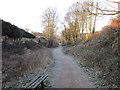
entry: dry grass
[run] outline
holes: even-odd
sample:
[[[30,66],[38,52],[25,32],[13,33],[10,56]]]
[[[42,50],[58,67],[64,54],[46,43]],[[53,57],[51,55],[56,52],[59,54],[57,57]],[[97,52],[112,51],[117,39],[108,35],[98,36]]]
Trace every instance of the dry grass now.
[[[6,84],[7,82],[11,82],[14,78],[15,79],[17,80],[18,78],[23,76],[27,72],[28,75],[31,72],[35,73],[33,72],[37,69],[39,69],[40,70],[46,67],[51,61],[51,54],[49,49],[40,49],[32,51],[29,49],[27,50],[25,50],[24,54],[12,54],[9,52],[3,51],[3,60],[2,58],[3,62],[2,72],[3,74],[3,87],[7,85]]]

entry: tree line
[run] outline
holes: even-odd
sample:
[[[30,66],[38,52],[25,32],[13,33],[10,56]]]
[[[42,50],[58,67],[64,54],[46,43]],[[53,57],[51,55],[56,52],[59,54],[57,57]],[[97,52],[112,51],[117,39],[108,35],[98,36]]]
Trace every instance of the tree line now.
[[[86,0],[82,0],[74,3],[69,7],[67,12],[64,18],[63,25],[63,29],[61,35],[62,33],[62,38],[64,41],[65,42],[76,42],[85,38],[87,39],[89,37],[93,35],[96,31],[95,26],[96,28],[96,22],[98,18],[102,18],[107,15],[118,15],[120,12],[118,9],[116,9],[110,5],[114,4],[119,5],[120,3],[118,2],[117,2],[106,0],[106,4],[113,9],[111,9],[111,10],[107,8],[103,5],[97,0],[95,1]],[[43,12],[42,19],[43,33],[44,33],[46,38],[49,42],[49,46],[52,46],[52,43],[55,41],[56,33],[58,26],[57,26],[59,19],[58,21],[58,17],[57,10],[54,8],[48,8]]]
[[[97,19],[102,18],[107,15],[118,15],[120,12],[118,9],[113,8],[113,10],[108,9],[99,2],[98,1],[98,0],[95,2],[89,1],[85,0],[87,1],[82,0],[82,1],[74,3],[71,7],[69,7],[68,11],[65,17],[65,21],[66,23],[64,24],[64,28],[62,32],[62,35],[64,42],[75,42],[79,40],[87,39],[93,35],[96,31],[96,23]],[[111,4],[116,3],[118,6],[120,3],[118,2],[111,2],[107,0],[106,0],[106,4],[108,4],[108,2],[113,3]]]

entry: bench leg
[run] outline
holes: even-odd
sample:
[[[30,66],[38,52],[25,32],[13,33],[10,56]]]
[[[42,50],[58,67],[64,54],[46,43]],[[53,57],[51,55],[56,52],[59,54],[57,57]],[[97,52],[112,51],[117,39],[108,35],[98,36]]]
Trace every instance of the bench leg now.
[[[41,88],[44,89],[44,82],[42,80],[41,84]]]

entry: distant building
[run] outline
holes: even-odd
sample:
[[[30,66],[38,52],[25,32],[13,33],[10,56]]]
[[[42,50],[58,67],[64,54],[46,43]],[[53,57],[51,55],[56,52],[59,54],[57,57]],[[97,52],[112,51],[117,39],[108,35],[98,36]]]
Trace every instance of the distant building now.
[[[32,34],[36,36],[38,38],[45,38],[45,35],[43,33],[37,32],[32,32]]]
[[[37,32],[31,32],[35,37],[36,35],[35,41],[38,43],[42,43],[46,42],[45,35],[43,33]]]

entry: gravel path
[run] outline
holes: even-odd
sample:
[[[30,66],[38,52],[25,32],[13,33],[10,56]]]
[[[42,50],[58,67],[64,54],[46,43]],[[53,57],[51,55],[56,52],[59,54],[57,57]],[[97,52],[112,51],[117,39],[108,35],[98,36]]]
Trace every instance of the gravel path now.
[[[88,80],[85,76],[85,73],[83,73],[81,68],[75,63],[73,58],[64,54],[62,51],[62,47],[57,48],[52,50],[53,57],[55,60],[55,65],[52,69],[52,72],[50,76],[52,77],[50,83],[51,81],[52,88],[94,88],[95,86],[90,82]]]

